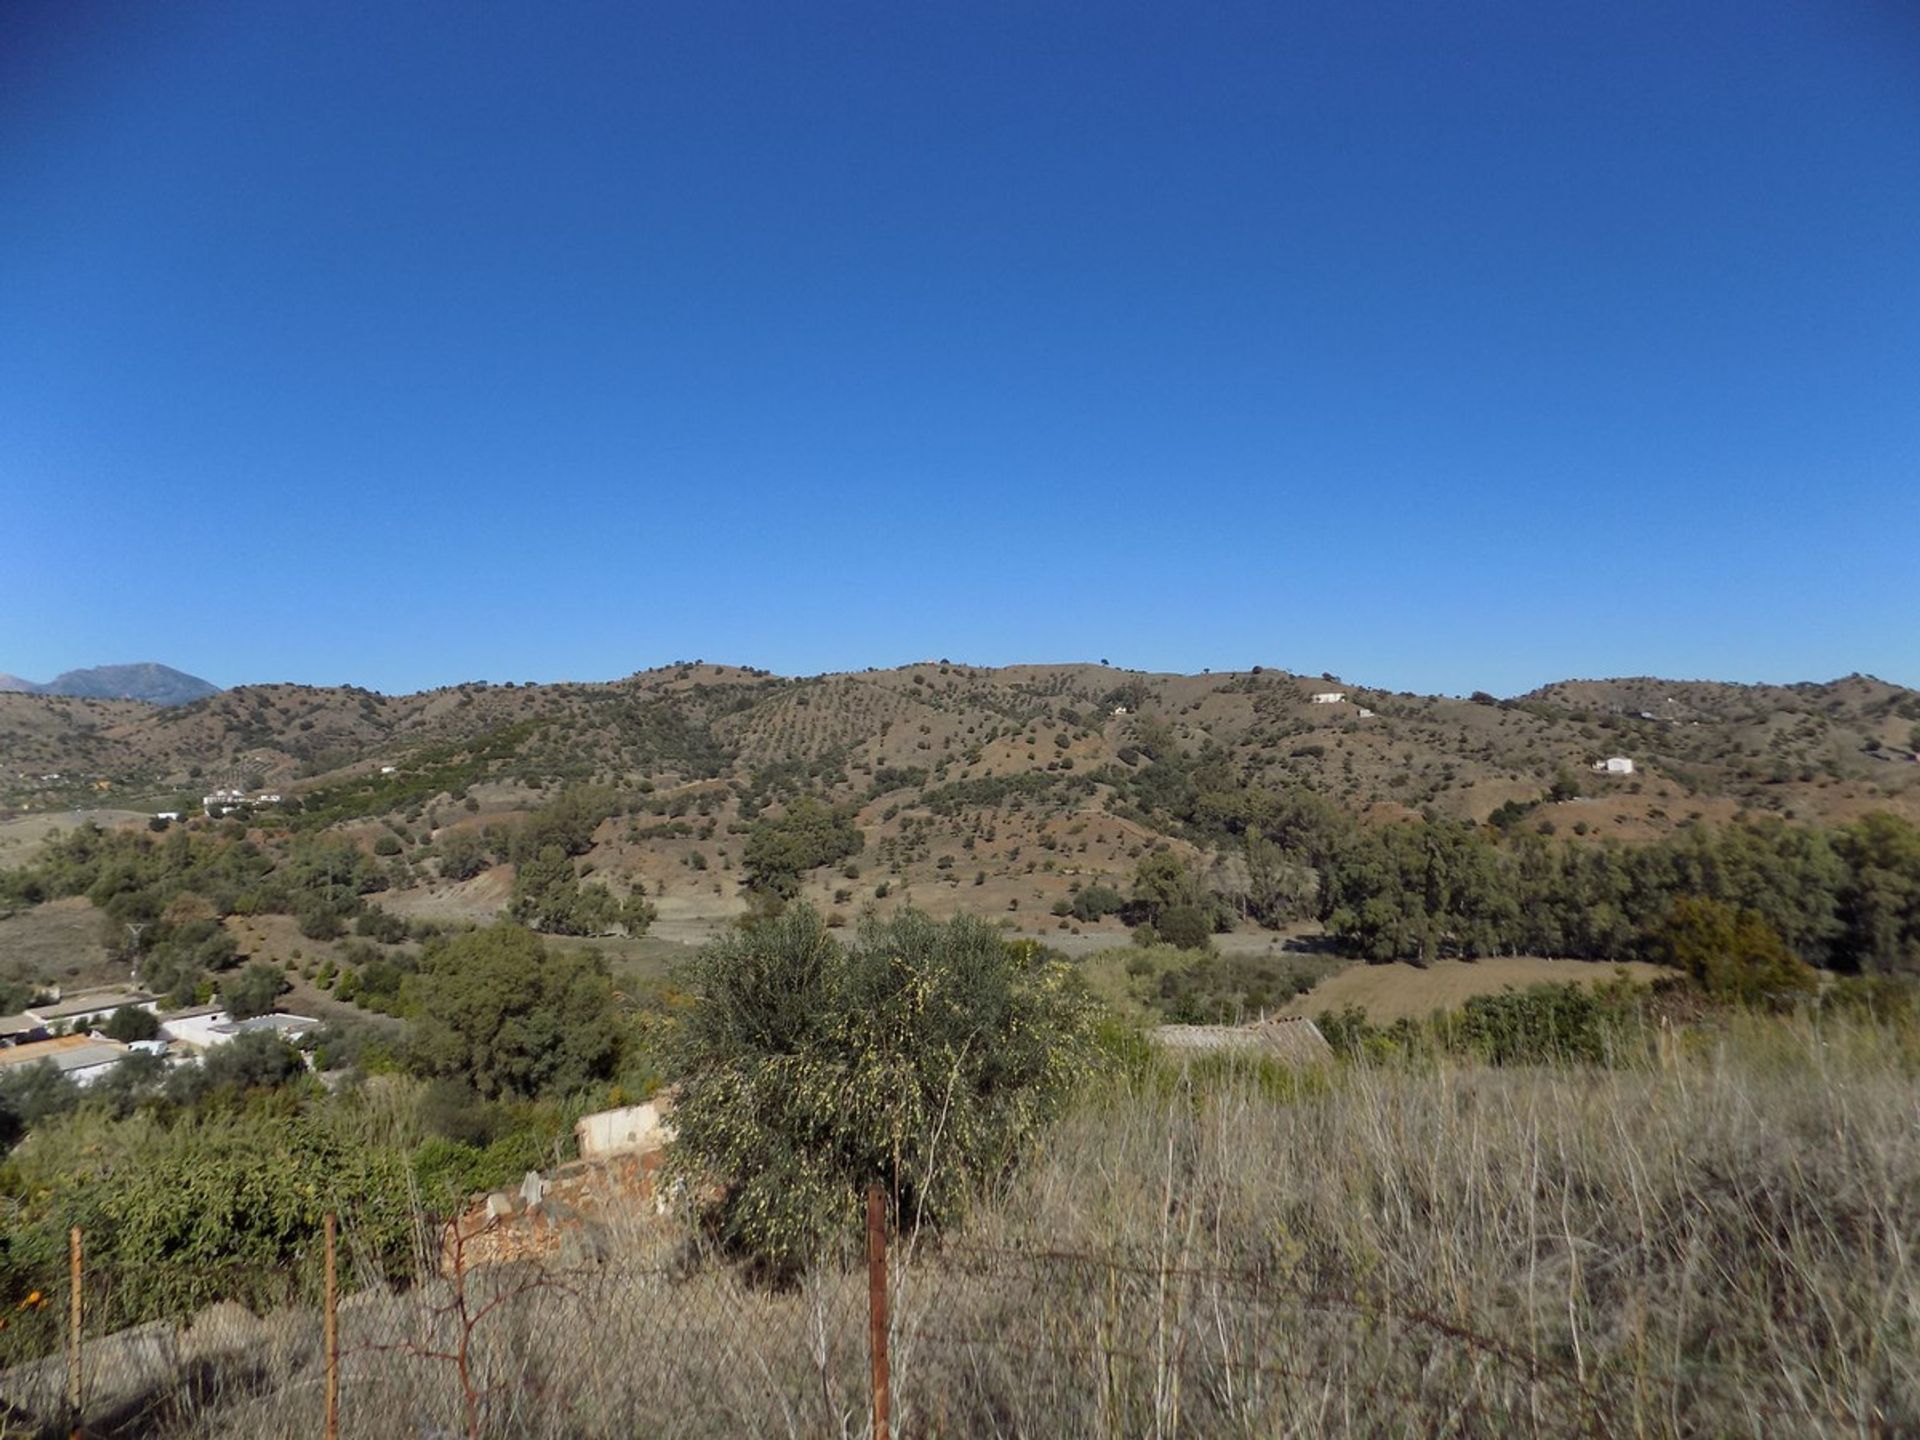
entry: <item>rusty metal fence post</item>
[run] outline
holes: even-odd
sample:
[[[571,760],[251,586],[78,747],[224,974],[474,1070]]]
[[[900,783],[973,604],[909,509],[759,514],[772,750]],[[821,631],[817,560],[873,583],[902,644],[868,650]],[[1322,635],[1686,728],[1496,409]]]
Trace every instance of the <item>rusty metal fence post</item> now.
[[[339,1356],[337,1308],[336,1215],[329,1211],[324,1218],[324,1258],[325,1266],[323,1334],[325,1378],[324,1385],[324,1440],[338,1440]]]
[[[890,1382],[888,1344],[889,1329],[888,1306],[887,1241],[884,1194],[879,1184],[872,1184],[867,1192],[867,1244],[869,1284],[871,1380],[874,1440],[891,1440],[890,1417]]]
[[[83,1298],[82,1232],[79,1226],[70,1228],[70,1322],[68,1344],[68,1402],[72,1437],[79,1440],[84,1396],[83,1354],[82,1350],[84,1313]]]

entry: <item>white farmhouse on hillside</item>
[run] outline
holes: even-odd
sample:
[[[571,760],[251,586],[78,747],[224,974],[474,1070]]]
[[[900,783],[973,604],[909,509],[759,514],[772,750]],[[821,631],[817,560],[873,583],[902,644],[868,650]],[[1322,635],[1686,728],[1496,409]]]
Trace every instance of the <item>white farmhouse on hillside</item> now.
[[[1596,772],[1617,775],[1632,775],[1635,771],[1635,763],[1631,758],[1615,756],[1594,763],[1592,768]]]
[[[1310,695],[1311,703],[1318,705],[1334,704],[1343,703],[1346,699],[1346,692],[1320,692]]]

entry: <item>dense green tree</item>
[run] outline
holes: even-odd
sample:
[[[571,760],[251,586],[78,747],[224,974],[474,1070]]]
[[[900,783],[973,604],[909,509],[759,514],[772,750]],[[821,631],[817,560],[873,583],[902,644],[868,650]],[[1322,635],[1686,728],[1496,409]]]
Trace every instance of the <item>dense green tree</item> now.
[[[1163,910],[1152,926],[1161,941],[1180,949],[1205,949],[1211,944],[1213,926],[1207,912],[1197,905],[1177,904]]]
[[[135,1006],[122,1006],[115,1010],[101,1028],[103,1034],[121,1043],[129,1043],[152,1040],[158,1035],[160,1028],[159,1020],[151,1011]]]
[[[536,934],[517,925],[501,924],[428,947],[405,992],[413,1023],[411,1053],[414,1068],[423,1075],[464,1081],[488,1098],[571,1092],[611,1075],[619,1055],[622,1032],[606,967],[597,956],[577,951],[551,952]]]
[[[48,1060],[12,1069],[0,1076],[0,1114],[10,1117],[0,1128],[11,1127],[16,1136],[42,1121],[71,1109],[79,1100],[80,1090]]]
[[[1205,916],[1211,899],[1198,874],[1178,855],[1169,850],[1156,850],[1140,858],[1132,878],[1127,913],[1130,920],[1159,928],[1162,917],[1171,909],[1198,910]],[[1212,923],[1204,923],[1205,932],[1211,934]]]
[[[573,933],[579,896],[579,883],[571,860],[559,845],[549,845],[518,863],[509,914],[533,928],[558,933]]]
[[[743,853],[743,865],[749,887],[782,896],[797,894],[800,877],[817,867],[840,862],[862,851],[865,839],[850,815],[810,795],[803,794],[792,797],[779,817],[760,819],[749,831]]]
[[[438,855],[441,876],[447,880],[460,881],[472,878],[486,868],[488,861],[487,845],[480,833],[471,829],[456,829],[444,833],[435,841],[435,849]]]
[[[1085,887],[1072,898],[1068,912],[1082,921],[1093,922],[1119,912],[1125,907],[1125,898],[1117,890],[1104,884],[1098,883]]]
[[[254,962],[224,979],[219,988],[220,1001],[234,1019],[247,1019],[272,1012],[279,996],[290,987],[280,969],[267,964]]]
[[[1658,961],[1686,972],[1713,999],[1779,1009],[1818,991],[1818,981],[1812,969],[1793,955],[1775,930],[1758,914],[1706,896],[1679,896],[1651,937],[1651,951]]]
[[[307,1076],[306,1062],[300,1051],[275,1033],[255,1031],[243,1033],[210,1051],[197,1067],[182,1067],[167,1078],[177,1098],[192,1099],[217,1089],[246,1090],[279,1087]]]
[[[1920,829],[1892,815],[1876,813],[1838,832],[1837,847],[1848,869],[1839,894],[1841,953],[1851,968],[1878,973],[1920,969]]]

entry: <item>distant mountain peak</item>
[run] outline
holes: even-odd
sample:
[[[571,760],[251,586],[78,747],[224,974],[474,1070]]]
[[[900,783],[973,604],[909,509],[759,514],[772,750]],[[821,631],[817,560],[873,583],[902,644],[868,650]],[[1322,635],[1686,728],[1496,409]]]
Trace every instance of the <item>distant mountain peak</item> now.
[[[44,685],[0,673],[0,692],[9,691],[82,698],[139,700],[161,706],[180,706],[221,692],[220,688],[203,679],[152,661],[128,664],[110,665],[67,671]]]

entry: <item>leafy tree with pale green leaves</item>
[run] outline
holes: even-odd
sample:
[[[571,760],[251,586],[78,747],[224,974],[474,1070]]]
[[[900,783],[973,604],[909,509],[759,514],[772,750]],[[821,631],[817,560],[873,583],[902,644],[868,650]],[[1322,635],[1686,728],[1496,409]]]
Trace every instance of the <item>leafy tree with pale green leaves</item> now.
[[[518,867],[510,915],[542,932],[565,935],[602,935],[621,925],[631,937],[644,934],[655,917],[655,910],[638,891],[622,902],[602,884],[582,884],[574,872],[573,863],[558,846],[548,846]]]
[[[857,1233],[867,1185],[882,1184],[901,1226],[947,1224],[963,1212],[970,1198],[1020,1160],[1090,1065],[1094,1005],[1070,968],[1030,942],[1009,943],[983,921],[963,916],[942,924],[911,910],[886,921],[870,918],[851,945],[836,942],[815,910],[801,904],[702,950],[692,979],[697,999],[668,1042],[669,1068],[678,1086],[670,1166],[698,1192],[709,1180],[725,1184],[708,1217],[720,1238],[779,1277],[797,1273],[830,1246]]]

